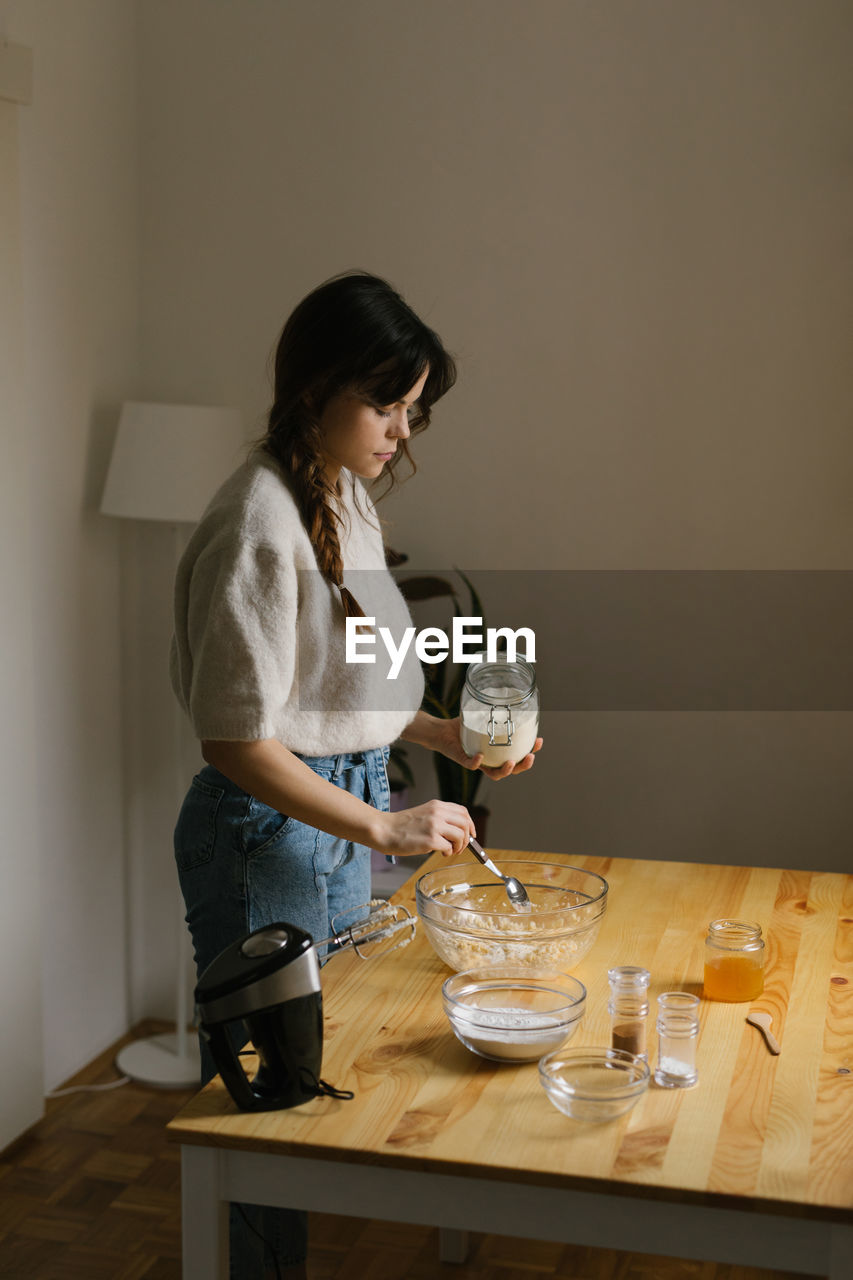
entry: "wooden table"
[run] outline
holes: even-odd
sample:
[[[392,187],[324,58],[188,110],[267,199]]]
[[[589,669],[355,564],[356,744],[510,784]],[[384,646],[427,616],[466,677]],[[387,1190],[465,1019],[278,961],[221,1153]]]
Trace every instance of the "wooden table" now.
[[[317,1100],[288,1112],[238,1113],[218,1079],[206,1087],[169,1125],[171,1139],[182,1144],[184,1280],[208,1280],[225,1274],[226,1200],[239,1200],[441,1226],[446,1246],[472,1230],[797,1271],[847,1280],[853,1275],[853,877],[835,874],[645,861],[569,858],[607,877],[610,901],[598,941],[575,972],[588,987],[588,1010],[573,1044],[608,1043],[607,967],[638,963],[652,971],[651,999],[667,988],[700,991],[707,921],[724,915],[760,921],[769,945],[765,994],[754,1005],[770,1011],[783,1052],[774,1058],[744,1016],[750,1005],[700,1002],[699,1085],[691,1090],[651,1089],[628,1115],[606,1125],[585,1125],[560,1115],[540,1087],[536,1064],[493,1065],[471,1054],[453,1037],[442,1010],[440,987],[448,973],[421,933],[409,946],[371,964],[350,955],[335,957],[323,970],[326,1040],[322,1075],[334,1085],[356,1091],[354,1101]],[[414,877],[395,897],[413,903]],[[653,1066],[657,1040],[650,1016],[650,1062]],[[547,861],[549,854],[496,854]]]

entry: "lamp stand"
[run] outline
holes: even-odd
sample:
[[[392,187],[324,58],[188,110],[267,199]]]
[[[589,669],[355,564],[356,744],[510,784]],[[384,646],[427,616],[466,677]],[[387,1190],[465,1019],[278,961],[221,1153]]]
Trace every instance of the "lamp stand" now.
[[[117,1069],[135,1081],[156,1088],[170,1089],[200,1087],[201,1079],[200,1055],[196,1038],[190,1039],[187,1027],[188,1008],[186,971],[182,964],[187,938],[183,901],[179,893],[177,917],[177,942],[178,946],[176,1000],[176,1032],[152,1036],[132,1042],[119,1051],[116,1060]]]
[[[116,1058],[116,1068],[135,1081],[155,1088],[174,1089],[201,1086],[200,1053],[196,1036],[188,1035],[188,987],[186,959],[188,936],[183,899],[179,889],[177,896],[176,911],[176,1031],[145,1038],[132,1042],[120,1050]],[[174,700],[173,744],[174,748],[176,812],[183,800],[185,790],[182,765],[183,712]],[[174,557],[176,569],[182,550],[181,528],[174,523]]]

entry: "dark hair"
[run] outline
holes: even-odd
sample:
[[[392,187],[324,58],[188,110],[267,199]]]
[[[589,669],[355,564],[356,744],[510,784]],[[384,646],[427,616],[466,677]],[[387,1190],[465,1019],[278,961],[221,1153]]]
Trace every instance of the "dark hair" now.
[[[424,324],[388,282],[364,272],[347,272],[322,284],[299,303],[286,322],[276,349],[274,372],[274,400],[263,445],[293,481],[296,500],[324,576],[340,588],[346,611],[362,613],[343,586],[335,492],[325,476],[319,421],[332,396],[351,389],[378,406],[394,405],[408,393],[428,367],[428,375],[410,426],[413,435],[428,426],[432,406],[455,384],[456,365],[436,334]],[[390,489],[397,482],[394,471],[404,455],[414,473],[416,469],[405,440],[400,439],[395,457],[386,465]]]

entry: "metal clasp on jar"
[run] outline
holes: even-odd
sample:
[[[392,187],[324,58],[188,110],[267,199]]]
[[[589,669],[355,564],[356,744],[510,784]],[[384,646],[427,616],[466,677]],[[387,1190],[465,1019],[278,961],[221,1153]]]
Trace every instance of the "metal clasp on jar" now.
[[[488,724],[488,729],[489,737],[488,741],[490,746],[497,745],[512,745],[512,738],[515,728],[509,706],[504,704],[493,704],[490,708],[490,712]],[[506,711],[507,719],[503,725],[497,725],[494,718],[494,714],[497,709],[502,709]],[[495,736],[496,728],[504,728],[507,734],[505,741],[497,742]]]

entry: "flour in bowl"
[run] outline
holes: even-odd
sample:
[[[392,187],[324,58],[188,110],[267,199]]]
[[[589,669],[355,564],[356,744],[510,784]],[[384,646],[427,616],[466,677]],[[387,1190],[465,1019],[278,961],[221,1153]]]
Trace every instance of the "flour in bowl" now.
[[[482,1056],[497,1060],[532,1061],[559,1047],[568,1036],[571,1026],[549,1014],[513,1007],[497,1007],[488,1009],[473,1008],[457,1012],[452,1024],[458,1037],[468,1048]]]

